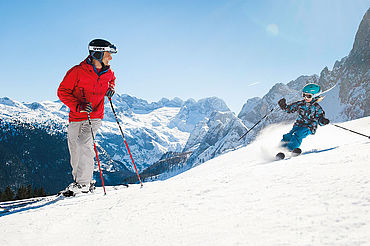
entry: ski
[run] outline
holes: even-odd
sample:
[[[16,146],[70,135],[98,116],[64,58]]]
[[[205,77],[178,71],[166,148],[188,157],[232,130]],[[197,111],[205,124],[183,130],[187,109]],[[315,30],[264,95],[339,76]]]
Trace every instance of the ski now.
[[[45,199],[47,197],[38,197],[36,198],[31,198],[27,199],[19,200],[12,201],[0,202],[0,208],[1,208],[8,211],[13,209],[23,207],[32,204],[36,203]]]
[[[68,190],[65,191],[62,191],[58,193],[58,196],[71,197],[75,196],[77,194],[72,191]]]
[[[80,192],[76,193],[72,191],[68,190],[63,190],[59,192],[55,195],[43,197],[32,198],[20,200],[12,201],[0,202],[0,217],[9,214],[14,213],[40,208],[54,203],[58,201],[66,198],[70,198],[96,194],[93,189],[88,192]],[[119,190],[119,187],[129,188],[129,184],[121,184],[123,185],[113,187],[114,190]]]
[[[94,191],[96,188],[94,184],[96,183],[93,183],[93,184],[90,188],[88,192],[75,192],[73,191],[68,189],[68,186],[66,189],[59,192],[58,192],[57,196],[72,197],[78,196],[81,195],[94,194]],[[122,186],[128,189],[129,185],[127,184],[123,184],[119,186]],[[118,186],[113,186],[114,191],[115,190],[118,190]]]

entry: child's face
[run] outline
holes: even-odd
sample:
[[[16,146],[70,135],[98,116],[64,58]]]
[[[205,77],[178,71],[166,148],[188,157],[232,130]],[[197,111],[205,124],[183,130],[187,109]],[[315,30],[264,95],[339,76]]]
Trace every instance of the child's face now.
[[[305,101],[308,103],[312,101],[312,98],[305,98]]]
[[[308,103],[312,101],[313,99],[313,95],[311,94],[303,93],[303,96],[306,102]]]

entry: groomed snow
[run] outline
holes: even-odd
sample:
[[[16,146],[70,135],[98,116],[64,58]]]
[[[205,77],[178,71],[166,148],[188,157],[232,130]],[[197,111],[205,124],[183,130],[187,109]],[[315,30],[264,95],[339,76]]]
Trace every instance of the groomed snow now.
[[[65,199],[34,209],[30,207],[22,212],[8,214],[0,218],[0,245],[162,245],[370,245],[370,141],[364,137],[356,135],[333,126],[320,127],[315,136],[309,136],[302,146],[304,152],[301,156],[280,161],[271,161],[267,157],[275,154],[274,147],[280,139],[282,134],[290,130],[291,125],[274,125],[263,131],[256,141],[246,147],[222,155],[171,179],[144,184],[144,188],[140,189],[139,185],[132,185],[128,188],[120,187],[108,187],[105,197],[100,187],[94,194]],[[340,124],[343,126],[369,135],[370,117]]]

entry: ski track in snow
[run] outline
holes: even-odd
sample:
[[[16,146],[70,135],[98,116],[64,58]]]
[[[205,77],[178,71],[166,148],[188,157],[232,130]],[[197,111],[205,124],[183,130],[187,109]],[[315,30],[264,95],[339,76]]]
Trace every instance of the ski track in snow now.
[[[63,199],[34,209],[30,208],[18,213],[0,216],[0,245],[203,245],[370,245],[370,178],[369,155],[370,141],[365,138],[332,126],[319,127],[316,135],[307,137],[302,145],[303,155],[279,161],[270,161],[265,156],[275,156],[277,145],[283,134],[289,131],[292,125],[275,125],[269,127],[262,132],[255,142],[247,146],[220,156],[166,181],[144,183],[144,188],[140,189],[138,184],[128,187],[107,187],[107,196],[103,195],[102,188],[98,188],[94,194]],[[341,124],[346,127],[369,135],[370,117]]]

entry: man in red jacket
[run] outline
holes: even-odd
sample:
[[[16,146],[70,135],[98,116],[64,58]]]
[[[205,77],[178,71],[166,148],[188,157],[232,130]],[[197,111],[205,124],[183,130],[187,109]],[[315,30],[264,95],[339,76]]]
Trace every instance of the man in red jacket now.
[[[94,154],[91,130],[88,120],[88,113],[91,119],[93,134],[95,135],[99,128],[104,115],[104,96],[112,97],[114,93],[115,81],[115,77],[113,72],[110,68],[109,63],[112,59],[111,53],[117,53],[116,47],[106,40],[96,39],[89,43],[89,55],[84,61],[70,69],[65,76],[58,89],[58,96],[63,103],[69,107],[68,145],[70,154],[70,160],[74,182],[67,187],[65,191],[74,194],[83,192],[86,193],[90,191],[94,188],[93,176],[95,152]]]

